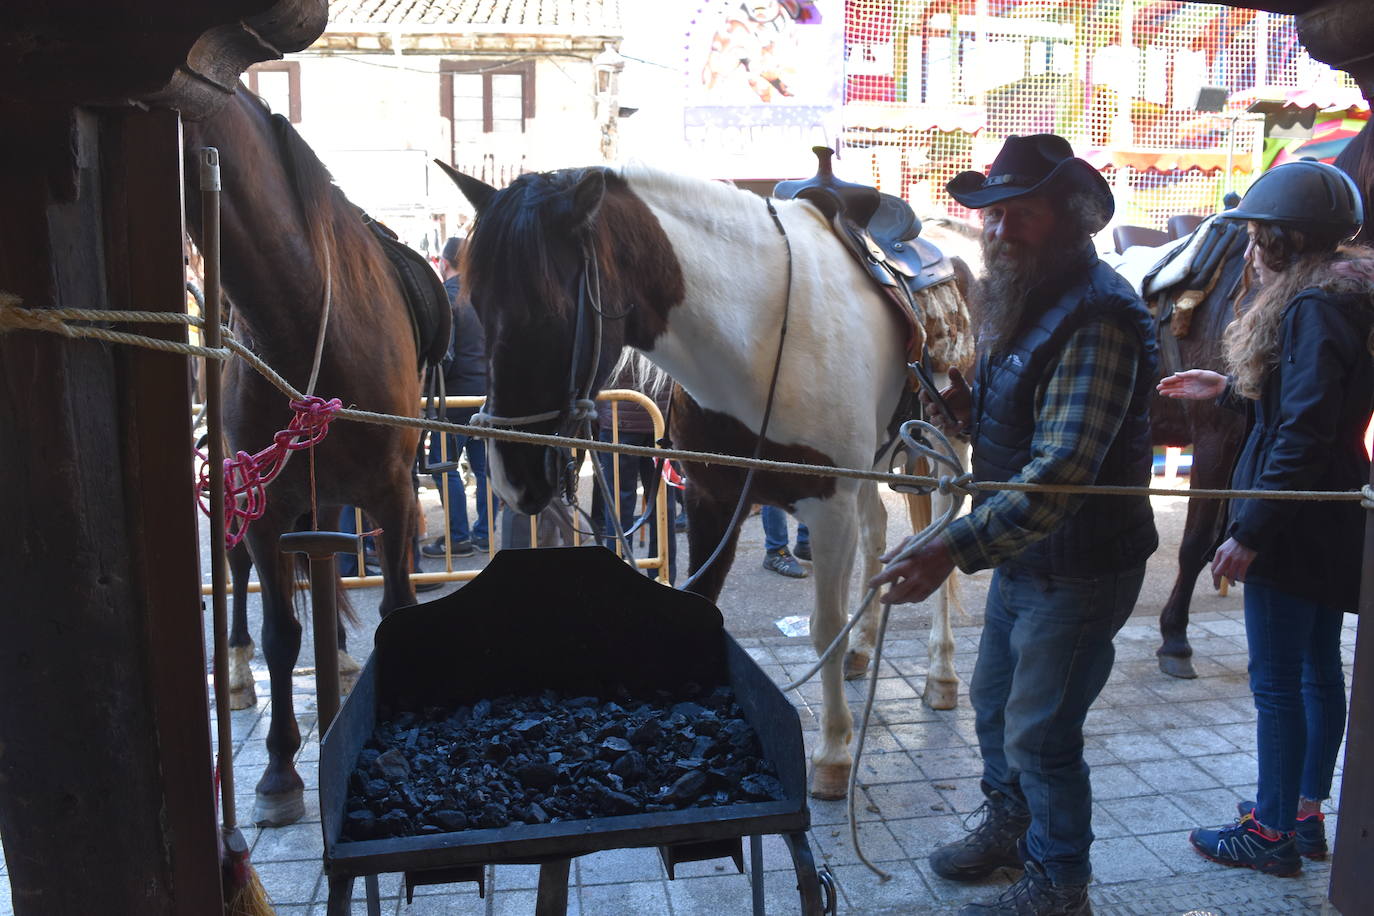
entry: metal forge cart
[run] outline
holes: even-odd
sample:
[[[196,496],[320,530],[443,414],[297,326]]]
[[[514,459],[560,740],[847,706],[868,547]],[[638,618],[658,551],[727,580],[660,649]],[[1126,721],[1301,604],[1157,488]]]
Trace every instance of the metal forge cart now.
[[[331,916],[349,914],[355,877],[364,876],[370,913],[379,913],[377,874],[403,872],[408,896],[418,885],[457,882],[482,883],[486,864],[540,864],[537,916],[558,916],[566,912],[570,859],[593,851],[657,846],[671,877],[675,863],[730,856],[742,870],[744,837],[750,837],[753,913],[763,914],[762,835],[780,834],[791,851],[803,915],[833,914],[837,899],[829,873],[816,867],[805,833],[809,825],[803,744],[797,712],[779,689],[724,629],[720,610],[702,597],[659,585],[600,547],[501,551],[478,577],[451,595],[390,614],[377,628],[374,652],[321,744],[320,797]],[[342,840],[349,775],[380,716],[553,688],[569,695],[596,694],[615,684],[635,689],[674,688],[690,682],[709,688],[729,684],[784,787],[783,800],[405,837],[363,841]]]

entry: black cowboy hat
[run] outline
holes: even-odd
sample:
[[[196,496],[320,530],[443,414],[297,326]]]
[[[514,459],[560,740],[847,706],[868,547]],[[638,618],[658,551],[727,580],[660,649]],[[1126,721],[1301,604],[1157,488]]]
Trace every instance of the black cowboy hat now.
[[[1058,135],[1043,133],[1024,137],[1008,136],[986,176],[976,171],[963,171],[947,183],[947,190],[956,201],[971,209],[979,209],[1008,200],[1036,194],[1086,192],[1098,197],[1103,207],[1103,222],[1091,231],[1101,229],[1114,212],[1114,202],[1109,185],[1094,166],[1075,156],[1068,141]]]

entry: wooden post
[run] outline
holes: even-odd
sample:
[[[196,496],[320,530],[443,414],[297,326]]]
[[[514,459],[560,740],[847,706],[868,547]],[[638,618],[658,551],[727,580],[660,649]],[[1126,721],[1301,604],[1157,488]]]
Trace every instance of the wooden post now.
[[[0,822],[16,916],[104,913],[215,914],[221,909],[190,450],[189,384],[186,358],[24,331],[0,336],[0,562],[4,564],[0,628]],[[0,222],[0,288],[23,297],[26,307],[126,308],[179,311],[184,308],[178,115],[171,111],[68,109],[34,124],[19,153],[27,167],[0,169],[0,199],[6,200],[6,218]],[[184,339],[184,329],[133,329]]]
[[[1374,861],[1374,781],[1369,774],[1374,771],[1374,623],[1374,522],[1374,510],[1368,510],[1366,517],[1360,598],[1361,625],[1358,630],[1354,670],[1352,678],[1346,750],[1339,800],[1339,815],[1335,840],[1329,899],[1340,912],[1348,914],[1366,913],[1369,901],[1374,900],[1374,872],[1368,865]],[[1374,486],[1374,471],[1372,467],[1370,483]]]

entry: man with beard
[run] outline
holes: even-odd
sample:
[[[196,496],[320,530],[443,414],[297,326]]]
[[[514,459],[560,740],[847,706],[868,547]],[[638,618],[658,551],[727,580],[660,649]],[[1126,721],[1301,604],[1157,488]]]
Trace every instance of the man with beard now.
[[[930,854],[933,871],[951,880],[974,881],[1001,867],[1024,868],[1024,876],[995,900],[968,904],[961,914],[1090,915],[1091,792],[1081,730],[1088,710],[1107,680],[1114,658],[1112,640],[1133,609],[1157,536],[1148,497],[1066,495],[1046,492],[979,491],[970,513],[869,584],[893,583],[883,600],[890,603],[922,601],[954,570],[994,569],[970,695],[983,762],[983,820],[965,837]],[[1104,226],[1115,208],[1107,183],[1057,135],[1009,137],[987,175],[964,171],[947,185],[956,201],[983,212],[984,273],[981,279],[977,377],[971,391],[956,374],[947,393],[961,432],[972,436],[974,480],[1039,484],[1146,485],[1152,464],[1147,405],[1156,370],[1150,317],[1130,285],[1097,258],[1090,237]]]

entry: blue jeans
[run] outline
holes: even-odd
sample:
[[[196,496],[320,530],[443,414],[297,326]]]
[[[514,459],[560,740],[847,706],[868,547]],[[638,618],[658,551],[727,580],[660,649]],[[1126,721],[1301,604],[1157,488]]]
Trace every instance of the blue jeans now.
[[[984,767],[984,783],[1025,805],[1031,817],[1024,850],[1057,884],[1084,885],[1091,879],[1092,807],[1089,768],[1083,758],[1083,724],[1089,708],[1106,682],[1114,660],[1113,638],[1129,617],[1143,582],[1144,568],[1090,578],[1048,576],[1007,564],[994,572],[987,601],[985,622],[970,691]]]
[[[447,499],[448,533],[452,543],[472,539],[486,540],[488,536],[487,499],[487,468],[485,440],[445,433],[447,461],[457,462],[465,449],[476,483],[476,520],[469,530],[465,487],[462,475],[457,470],[431,475],[442,497],[445,493],[443,479],[448,481]],[[447,415],[450,422],[468,424],[476,408],[451,409]],[[440,462],[440,446],[438,436],[431,435],[429,450],[429,462],[436,463]]]
[[[760,516],[764,534],[765,551],[770,554],[788,546],[789,541],[787,525],[787,513],[783,509],[765,504],[761,510]],[[796,543],[798,547],[809,544],[809,530],[806,525],[799,522]]]
[[[1257,715],[1258,787],[1256,818],[1265,826],[1280,831],[1294,830],[1299,796],[1314,800],[1328,799],[1346,719],[1346,696],[1340,649],[1343,612],[1258,583],[1244,584],[1245,623],[1250,656],[1249,674]]]

